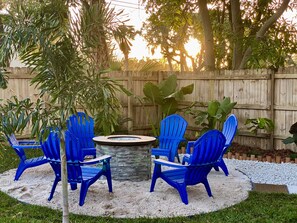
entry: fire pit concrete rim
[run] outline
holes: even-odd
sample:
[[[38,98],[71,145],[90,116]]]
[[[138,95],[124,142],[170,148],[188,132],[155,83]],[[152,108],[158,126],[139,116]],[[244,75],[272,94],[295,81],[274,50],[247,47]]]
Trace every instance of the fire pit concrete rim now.
[[[97,136],[93,138],[93,141],[97,144],[101,145],[120,146],[120,145],[125,146],[133,146],[150,144],[156,141],[156,139],[155,137],[139,135],[110,135],[108,136]]]

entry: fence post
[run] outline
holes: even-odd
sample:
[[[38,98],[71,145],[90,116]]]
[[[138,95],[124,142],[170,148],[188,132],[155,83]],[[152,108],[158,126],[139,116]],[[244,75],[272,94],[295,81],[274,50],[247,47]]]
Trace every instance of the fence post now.
[[[133,130],[133,103],[134,105],[133,97],[129,96],[128,95],[127,103],[128,117],[131,119],[128,122],[128,133],[132,132]],[[127,78],[127,86],[128,90],[134,93],[133,84],[133,74],[132,72],[124,71],[125,75]]]
[[[275,123],[275,91],[275,72],[274,70],[270,70],[270,75],[271,79],[270,83],[270,119]],[[271,149],[275,149],[274,146],[274,128],[273,130],[270,134],[270,147]]]
[[[157,115],[158,119],[156,120],[162,120],[163,116],[162,118],[162,113],[160,105],[157,105]],[[157,73],[158,77],[158,86],[163,80],[163,73],[162,71],[158,71]]]

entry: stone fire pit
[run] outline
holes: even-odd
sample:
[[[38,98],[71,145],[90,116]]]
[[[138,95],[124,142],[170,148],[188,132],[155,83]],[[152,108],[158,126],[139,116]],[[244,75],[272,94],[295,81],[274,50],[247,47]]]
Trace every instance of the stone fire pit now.
[[[156,139],[153,137],[137,135],[113,135],[109,136],[102,136],[94,137],[93,140],[96,144],[96,150],[99,155],[112,155],[111,164],[111,172],[113,180],[124,181],[140,181],[149,180],[151,177],[151,148]]]

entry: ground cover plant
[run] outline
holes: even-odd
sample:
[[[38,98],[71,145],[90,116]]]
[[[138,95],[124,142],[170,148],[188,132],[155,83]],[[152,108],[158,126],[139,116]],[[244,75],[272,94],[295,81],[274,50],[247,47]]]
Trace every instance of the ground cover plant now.
[[[297,195],[291,195],[272,193],[268,193],[250,192],[248,199],[236,205],[216,212],[186,217],[171,218],[153,219],[144,218],[134,219],[116,219],[108,217],[94,217],[70,214],[70,222],[92,222],[125,223],[130,222],[134,223],[151,222],[155,223],[160,222],[168,223],[193,222],[231,222],[297,222],[297,213],[295,210],[297,203]],[[0,191],[0,222],[51,222],[61,222],[62,212],[44,207],[36,206],[23,203],[12,198]],[[12,168],[16,168],[17,166],[18,159],[14,152],[10,147],[7,146],[0,150],[0,171],[1,173]],[[37,155],[36,151],[29,155]]]

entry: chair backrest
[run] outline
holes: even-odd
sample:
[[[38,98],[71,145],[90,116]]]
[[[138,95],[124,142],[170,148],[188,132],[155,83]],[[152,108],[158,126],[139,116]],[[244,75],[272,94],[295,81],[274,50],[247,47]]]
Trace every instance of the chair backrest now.
[[[81,182],[82,178],[82,174],[80,166],[80,162],[82,159],[82,150],[78,149],[79,141],[70,131],[65,131],[65,149],[67,162],[68,182]],[[56,175],[61,175],[61,170],[60,147],[60,141],[59,134],[54,131],[50,131],[49,135],[45,141],[40,143],[45,156],[49,161]]]
[[[226,139],[222,133],[218,130],[209,130],[200,137],[194,142],[194,147],[193,152],[190,158],[189,163],[188,169],[185,178],[185,183],[188,185],[194,185],[198,183],[205,178],[212,168],[214,164],[218,162],[223,152],[224,144],[225,146]]]
[[[211,164],[217,162],[219,159],[226,141],[226,139],[224,135],[219,130],[213,129],[215,130],[210,130],[205,133],[194,142],[194,145],[193,152],[190,159],[189,164],[190,165],[194,165]]]
[[[67,130],[65,132],[65,146],[67,162],[68,180],[68,182],[78,182],[78,183],[82,181],[82,174],[80,166],[81,166],[80,161],[83,161],[83,155],[82,151],[80,147],[80,141],[71,131]]]
[[[6,135],[6,137],[8,141],[11,146],[18,145],[19,145],[19,143],[14,134],[10,134],[12,135]]]
[[[23,162],[27,159],[24,150],[18,147],[18,148],[13,147],[19,145],[19,141],[18,141],[13,133],[9,135],[8,136],[5,132],[5,135],[10,145],[15,151],[19,157]]]
[[[95,135],[94,134],[94,120],[92,117],[88,116],[83,112],[79,112],[76,114],[74,114],[69,117],[67,121],[67,129],[73,133],[79,140],[82,148],[91,148],[95,147],[93,140],[92,140]]]
[[[50,132],[46,140],[44,141],[40,140],[41,147],[45,156],[54,170],[55,174],[61,177],[61,168],[60,149],[60,140],[59,135],[58,133],[54,131],[50,131]]]
[[[224,135],[226,139],[225,147],[228,148],[230,146],[237,131],[238,123],[236,116],[233,114],[231,114],[226,120],[224,123],[223,127],[222,132]]]
[[[183,140],[184,135],[188,124],[186,120],[181,116],[177,114],[173,114],[173,115],[168,116],[161,121],[160,126],[160,134],[158,138],[160,142],[158,143],[160,143],[159,147],[165,148],[175,140],[179,141]]]
[[[160,134],[158,138],[159,142],[159,148],[162,149],[167,148],[172,150],[173,151],[177,151],[178,146],[181,141],[184,140],[184,135],[188,124],[186,120],[181,116],[177,114],[172,114],[163,119],[160,124]],[[174,160],[175,153],[170,155],[172,156],[170,160]]]

